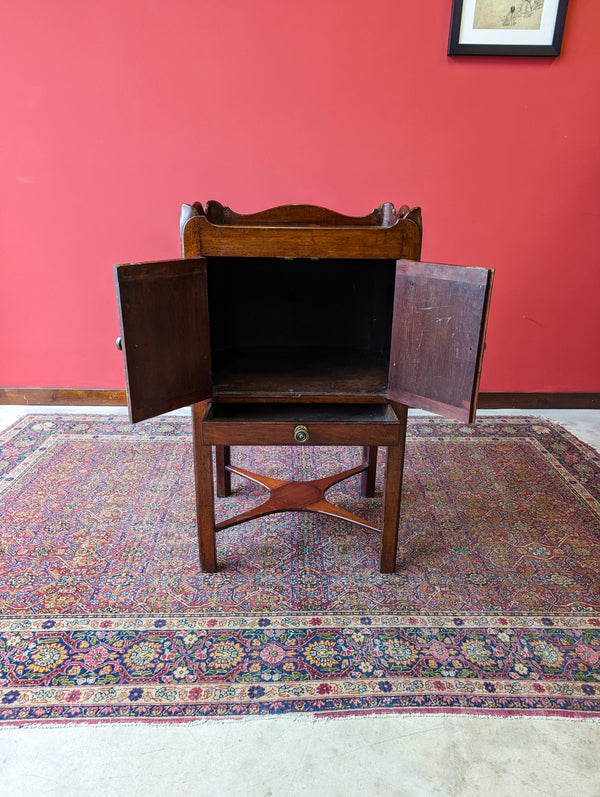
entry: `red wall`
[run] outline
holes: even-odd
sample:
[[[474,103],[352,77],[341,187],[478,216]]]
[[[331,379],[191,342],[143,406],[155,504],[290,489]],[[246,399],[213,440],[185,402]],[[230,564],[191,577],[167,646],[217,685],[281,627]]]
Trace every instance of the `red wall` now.
[[[600,5],[596,0],[571,0],[561,56],[557,59],[446,57],[450,0],[303,0],[228,0],[220,3],[149,0],[28,0],[8,0],[3,6],[0,97],[2,112],[0,252],[0,386],[118,388],[124,385],[122,360],[113,343],[118,331],[112,263],[179,256],[178,221],[180,203],[215,198],[243,213],[286,202],[310,202],[361,215],[383,201],[423,206],[425,259],[497,268],[482,389],[494,391],[600,391],[600,380],[597,231],[599,227]]]

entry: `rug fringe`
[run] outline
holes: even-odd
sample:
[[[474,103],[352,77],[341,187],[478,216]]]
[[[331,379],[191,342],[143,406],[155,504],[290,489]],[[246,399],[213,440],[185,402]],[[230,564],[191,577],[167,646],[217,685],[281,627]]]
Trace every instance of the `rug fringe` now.
[[[477,712],[468,709],[455,711],[439,710],[404,711],[398,712],[386,710],[356,713],[292,714],[191,718],[167,718],[160,720],[103,719],[99,720],[82,720],[59,722],[50,720],[25,723],[4,723],[2,728],[6,730],[33,731],[43,728],[48,730],[71,729],[101,725],[117,725],[121,727],[163,727],[169,725],[184,725],[190,727],[207,727],[217,723],[221,725],[247,724],[258,722],[268,722],[284,724],[302,724],[307,725],[361,722],[379,719],[401,723],[405,721],[414,722],[436,718],[441,720],[467,723],[471,721],[508,721],[569,723],[600,723],[600,718],[586,715],[565,712],[559,715],[526,715],[515,713],[496,714],[484,711]]]

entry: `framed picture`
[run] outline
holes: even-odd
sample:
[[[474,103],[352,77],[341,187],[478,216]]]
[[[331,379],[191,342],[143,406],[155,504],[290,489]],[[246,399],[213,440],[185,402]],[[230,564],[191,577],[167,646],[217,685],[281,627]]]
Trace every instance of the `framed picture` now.
[[[568,0],[453,0],[451,23],[448,50],[448,55],[505,55],[528,56],[558,56],[560,52],[567,8]]]

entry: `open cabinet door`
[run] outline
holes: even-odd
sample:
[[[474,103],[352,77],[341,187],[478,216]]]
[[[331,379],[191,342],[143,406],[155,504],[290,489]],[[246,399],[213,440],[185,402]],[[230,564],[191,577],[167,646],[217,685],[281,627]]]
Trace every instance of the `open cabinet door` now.
[[[206,261],[202,258],[182,260],[129,264],[115,266],[115,274],[120,316],[130,419],[136,422],[209,398],[211,394],[211,373]]]
[[[397,261],[388,391],[389,399],[465,422],[474,422],[493,274],[493,269],[465,267],[401,260]]]

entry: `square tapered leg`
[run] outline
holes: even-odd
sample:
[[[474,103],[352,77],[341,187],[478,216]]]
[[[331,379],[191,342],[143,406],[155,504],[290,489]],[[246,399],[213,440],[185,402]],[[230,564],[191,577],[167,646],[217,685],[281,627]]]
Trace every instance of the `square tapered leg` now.
[[[204,413],[204,407],[201,403],[192,406],[195,482],[198,537],[201,569],[205,572],[217,572],[214,509],[212,459],[211,446],[202,444],[201,425],[201,420]]]
[[[375,496],[375,489],[378,446],[363,446],[363,463],[368,467],[361,475],[361,496],[365,498],[371,498]]]
[[[217,485],[217,497],[228,497],[231,493],[231,474],[228,467],[231,463],[230,445],[215,445],[215,452],[216,475]]]
[[[385,472],[380,569],[380,573],[394,573],[397,551],[399,519],[400,515],[406,432],[407,416],[407,409],[406,405],[394,404],[394,410],[401,423],[400,438],[398,445],[388,446]]]

